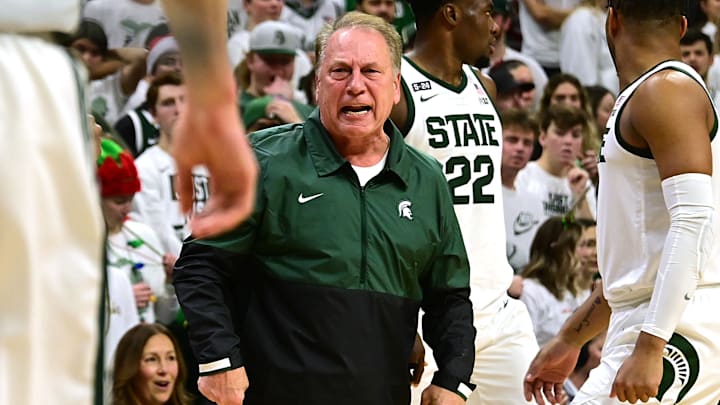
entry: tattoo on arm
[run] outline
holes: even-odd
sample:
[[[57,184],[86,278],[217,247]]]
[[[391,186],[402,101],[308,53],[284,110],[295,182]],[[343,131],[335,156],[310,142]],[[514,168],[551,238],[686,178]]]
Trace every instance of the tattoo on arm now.
[[[576,333],[580,333],[583,328],[590,326],[590,320],[589,320],[591,316],[595,310],[602,302],[600,297],[596,297],[594,301],[592,302],[591,306],[586,313],[584,317],[580,322],[574,329]]]

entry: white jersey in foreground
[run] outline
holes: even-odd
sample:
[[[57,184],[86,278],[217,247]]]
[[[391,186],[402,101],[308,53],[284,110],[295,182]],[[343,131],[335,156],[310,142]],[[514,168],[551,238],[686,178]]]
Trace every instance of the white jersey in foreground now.
[[[432,156],[441,163],[450,187],[456,212],[469,258],[471,273],[470,277],[471,297],[474,307],[481,309],[505,294],[511,283],[513,272],[507,261],[502,188],[500,176],[500,165],[502,154],[502,127],[496,110],[488,94],[470,66],[463,64],[463,81],[458,87],[454,88],[422,71],[406,58],[402,60],[402,77],[408,104],[408,129],[405,139],[406,143]]]
[[[651,299],[666,238],[669,230],[670,218],[664,200],[658,169],[649,150],[639,150],[625,143],[619,135],[619,119],[628,101],[639,86],[651,75],[661,70],[672,69],[685,73],[706,89],[702,78],[689,66],[677,61],[667,61],[658,65],[629,85],[619,96],[607,125],[600,156],[599,172],[600,180],[598,204],[598,262],[604,285],[604,295],[613,309]],[[720,141],[717,137],[717,111],[715,126],[710,134],[713,163],[712,179],[716,216],[713,229],[715,235],[720,235],[719,219],[720,211]],[[720,283],[720,244],[714,242],[704,267],[699,272],[698,287]]]
[[[66,50],[37,38],[0,33],[0,90],[0,182],[4,195],[0,200],[0,361],[0,404],[67,404],[90,405],[93,400],[94,371],[100,332],[99,317],[102,293],[102,269],[103,223],[96,180],[96,168],[90,140],[83,88],[86,78],[73,68],[73,62]],[[43,10],[36,4],[35,16]]]

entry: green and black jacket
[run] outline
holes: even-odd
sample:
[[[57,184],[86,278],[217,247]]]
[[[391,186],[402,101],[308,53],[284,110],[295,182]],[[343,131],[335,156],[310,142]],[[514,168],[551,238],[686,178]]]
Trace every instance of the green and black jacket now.
[[[349,163],[338,153],[315,111],[306,123],[273,128],[253,134],[252,141],[261,169],[256,207],[252,216],[236,230],[216,239],[187,241],[176,265],[174,284],[187,320],[191,342],[204,375],[245,366],[251,381],[245,404],[409,404],[408,359],[416,332],[419,307],[424,310],[423,335],[433,350],[439,369],[432,382],[466,397],[474,359],[474,335],[472,307],[469,298],[469,266],[447,184],[437,162],[406,145],[397,129],[388,121],[384,128],[392,140],[385,169],[362,188]]]

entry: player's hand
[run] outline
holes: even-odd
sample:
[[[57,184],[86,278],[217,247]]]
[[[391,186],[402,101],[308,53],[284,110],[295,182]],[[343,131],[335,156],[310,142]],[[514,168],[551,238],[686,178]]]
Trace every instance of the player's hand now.
[[[194,236],[198,238],[216,235],[231,230],[251,214],[255,201],[258,166],[253,152],[240,122],[238,110],[235,104],[209,106],[200,104],[194,105],[189,98],[181,112],[173,134],[172,153],[177,165],[176,189],[179,195],[182,211],[187,214],[192,208],[194,192],[192,169],[194,165],[206,165],[210,175],[210,197],[202,212],[193,214],[190,224]]]
[[[665,342],[661,339],[645,333],[641,332],[633,353],[624,361],[615,378],[610,396],[615,397],[620,401],[634,404],[638,401],[645,402],[652,398],[657,396],[663,373],[663,353]]]
[[[420,383],[424,370],[425,365],[428,364],[424,361],[425,353],[425,349],[421,337],[416,333],[414,344],[408,360],[409,370],[410,368],[411,379],[410,381],[412,385],[416,386]]]
[[[524,385],[525,399],[530,401],[534,398],[538,404],[545,405],[544,395],[552,404],[562,403],[566,396],[562,387],[564,382],[574,369],[580,352],[580,347],[566,342],[556,336],[541,349],[532,362],[525,378]]]
[[[421,399],[421,405],[461,405],[466,403],[458,394],[444,388],[431,384],[423,391]]]
[[[244,367],[234,369],[211,375],[198,377],[198,387],[201,393],[208,399],[219,405],[242,405],[245,397],[245,392],[249,386],[248,378]]]

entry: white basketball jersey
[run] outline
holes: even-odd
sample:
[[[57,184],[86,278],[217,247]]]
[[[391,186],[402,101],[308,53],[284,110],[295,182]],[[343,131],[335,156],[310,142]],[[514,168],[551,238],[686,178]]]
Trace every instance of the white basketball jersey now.
[[[0,32],[25,33],[34,33],[54,31],[69,32],[75,29],[80,19],[81,5],[81,0],[3,0],[0,15]]]
[[[505,293],[511,283],[513,272],[507,261],[502,189],[500,175],[502,152],[502,126],[495,107],[488,94],[470,66],[463,64],[463,80],[457,88],[434,77],[417,66],[407,58],[403,58],[402,69],[403,88],[408,102],[408,117],[406,143],[434,157],[441,163],[449,185],[470,263],[471,298],[475,307],[481,309]]]
[[[613,307],[635,304],[650,297],[654,286],[670,221],[669,213],[665,205],[658,169],[649,149],[639,150],[624,142],[621,137],[619,122],[625,106],[636,90],[648,77],[661,70],[671,69],[687,74],[707,91],[702,78],[689,66],[677,61],[666,61],[654,67],[627,87],[619,96],[607,124],[599,159],[599,172],[598,223],[597,228],[599,269],[603,279],[605,297]],[[716,137],[718,120],[716,112],[715,126],[710,134],[713,163],[712,182],[716,212],[720,209],[720,140]],[[700,271],[698,286],[720,282],[720,245],[716,240],[705,265]],[[719,213],[715,213],[714,235],[720,235],[720,228],[717,221]]]

